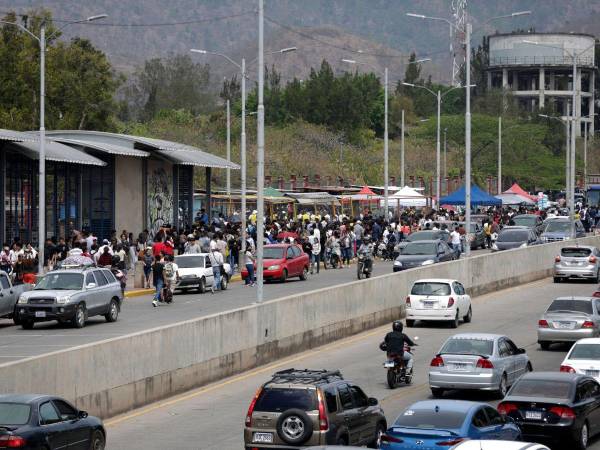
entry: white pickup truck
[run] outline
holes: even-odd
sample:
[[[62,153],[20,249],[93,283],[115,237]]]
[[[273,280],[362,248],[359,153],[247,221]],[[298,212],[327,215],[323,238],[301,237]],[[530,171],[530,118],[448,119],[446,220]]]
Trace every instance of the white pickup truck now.
[[[28,284],[13,286],[9,276],[4,271],[0,271],[0,318],[5,318],[12,319],[16,325],[20,324],[19,318],[16,309],[17,302],[21,294],[32,289],[32,285]]]
[[[178,276],[175,289],[186,293],[189,289],[196,289],[203,293],[209,288],[213,286],[214,280],[213,271],[208,253],[199,253],[197,254],[186,254],[175,256],[175,262],[178,267]],[[221,279],[221,289],[226,290],[232,274],[231,266],[227,263],[224,263]]]

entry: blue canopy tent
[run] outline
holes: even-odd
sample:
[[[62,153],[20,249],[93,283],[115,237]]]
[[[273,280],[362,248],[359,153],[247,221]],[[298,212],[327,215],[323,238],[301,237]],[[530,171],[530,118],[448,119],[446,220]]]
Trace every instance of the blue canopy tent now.
[[[476,185],[472,184],[471,187],[471,205],[474,206],[502,206],[502,201],[484,191]],[[440,205],[465,205],[465,186],[463,185],[456,191],[445,197],[441,198]]]

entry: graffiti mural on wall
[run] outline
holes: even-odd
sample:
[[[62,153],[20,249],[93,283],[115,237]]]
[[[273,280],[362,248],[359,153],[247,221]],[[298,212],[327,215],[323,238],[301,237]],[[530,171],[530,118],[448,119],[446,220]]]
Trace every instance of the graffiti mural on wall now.
[[[170,165],[166,170],[162,163],[151,161],[148,166],[148,223],[150,235],[153,236],[157,233],[161,226],[172,222],[174,208],[173,187],[173,180]]]

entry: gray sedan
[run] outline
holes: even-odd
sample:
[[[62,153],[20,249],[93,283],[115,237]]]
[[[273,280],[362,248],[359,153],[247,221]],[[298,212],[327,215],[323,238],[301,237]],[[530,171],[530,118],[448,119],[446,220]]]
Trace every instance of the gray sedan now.
[[[533,369],[525,350],[516,346],[507,336],[483,333],[465,333],[455,335],[448,339],[430,363],[429,376],[429,383],[432,394],[436,397],[441,397],[446,390],[456,389],[461,390],[482,390],[496,392],[501,398],[505,395],[509,387],[525,373]]]
[[[572,247],[566,247],[562,248],[560,254],[555,257],[553,273],[554,281],[556,283],[569,278],[580,278],[587,279],[598,282],[600,281],[600,250],[592,246],[574,246]]]
[[[580,339],[585,338],[599,337],[600,317],[600,299],[589,297],[562,297],[554,300],[543,315],[538,322],[538,342],[543,350],[548,349],[552,343],[559,342],[575,342]]]
[[[519,248],[525,248],[532,245],[535,245],[540,243],[536,234],[533,229],[520,226],[506,226],[498,233],[498,237],[496,241],[492,246],[492,252]]]
[[[427,240],[412,242],[408,243],[399,256],[395,259],[393,267],[394,272],[441,262],[456,260],[456,253],[450,248],[446,242],[439,240]]]

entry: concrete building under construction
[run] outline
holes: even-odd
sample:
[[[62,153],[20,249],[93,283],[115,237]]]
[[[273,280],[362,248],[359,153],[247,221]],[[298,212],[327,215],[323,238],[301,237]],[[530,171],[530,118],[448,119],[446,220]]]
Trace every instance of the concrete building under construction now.
[[[596,73],[595,58],[595,37],[585,34],[557,33],[513,33],[509,34],[498,34],[489,36],[489,64],[487,70],[487,88],[499,88],[510,90],[522,108],[534,112],[551,104],[556,112],[564,118],[571,114],[573,90],[575,88],[576,94],[575,115],[580,125],[577,129],[579,136],[584,124],[588,123],[588,132],[594,133],[594,85]],[[573,64],[575,60],[576,66],[576,78],[573,84]]]

